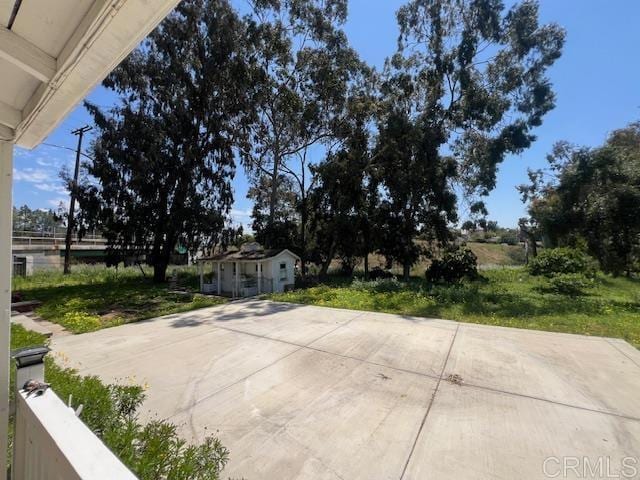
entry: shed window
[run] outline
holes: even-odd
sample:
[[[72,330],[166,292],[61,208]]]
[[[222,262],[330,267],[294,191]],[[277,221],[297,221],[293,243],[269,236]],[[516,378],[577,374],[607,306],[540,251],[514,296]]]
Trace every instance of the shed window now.
[[[280,263],[279,275],[279,279],[282,280],[286,280],[287,278],[287,272],[286,263]]]

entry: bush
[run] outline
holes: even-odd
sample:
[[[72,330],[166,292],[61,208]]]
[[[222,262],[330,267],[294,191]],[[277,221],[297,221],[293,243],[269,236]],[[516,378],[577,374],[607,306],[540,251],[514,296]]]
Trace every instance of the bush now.
[[[136,385],[105,385],[95,376],[80,376],[75,370],[61,367],[51,358],[46,358],[46,379],[60,398],[65,399],[72,395],[74,406],[84,404],[80,418],[141,480],[163,479],[178,480],[213,480],[218,479],[228,459],[228,452],[216,437],[207,437],[202,444],[189,446],[178,436],[176,426],[166,421],[155,420],[143,426],[139,421],[136,413],[144,398],[143,388]]]
[[[586,289],[593,287],[593,280],[581,273],[561,273],[553,276],[549,279],[550,286],[549,288],[552,292],[572,296],[584,295]]]
[[[393,274],[387,270],[383,270],[383,269],[379,267],[375,267],[369,271],[369,279],[372,280],[386,279],[393,278]]]
[[[559,274],[573,274],[580,273],[585,275],[593,273],[592,263],[584,252],[580,250],[566,247],[547,249],[542,251],[538,256],[531,260],[528,266],[529,273],[532,275],[543,275],[549,277]]]
[[[61,366],[58,362],[65,362],[65,356],[59,352],[55,360],[51,354],[45,358],[45,376],[55,393],[64,401],[72,397],[74,409],[80,404],[85,405],[79,417],[141,480],[218,480],[228,459],[228,451],[216,437],[206,437],[201,444],[189,445],[178,436],[176,426],[166,421],[154,420],[143,426],[138,420],[136,412],[144,399],[144,389],[137,385],[126,385],[104,384],[97,376],[82,376],[72,369]],[[11,324],[11,348],[15,349],[46,344],[48,340],[45,336],[25,329],[19,325]],[[15,367],[11,367],[11,384],[15,383]],[[15,385],[9,391],[14,393]],[[10,433],[10,442],[14,441]]]
[[[500,236],[499,243],[503,243],[509,245],[517,245],[518,243],[518,239],[517,235],[513,234],[505,234]]]
[[[427,281],[432,282],[437,282],[442,281],[448,283],[455,283],[460,281],[464,278],[476,279],[478,275],[477,268],[477,256],[470,250],[465,248],[445,253],[441,259],[434,259],[425,273]]]
[[[300,275],[296,275],[294,283],[294,289],[304,289],[314,287],[320,285],[320,279],[318,275],[307,274],[303,277]]]

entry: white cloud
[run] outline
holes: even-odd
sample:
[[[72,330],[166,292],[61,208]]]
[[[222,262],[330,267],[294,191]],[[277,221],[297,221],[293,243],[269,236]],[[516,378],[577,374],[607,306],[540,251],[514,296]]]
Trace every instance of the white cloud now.
[[[16,181],[24,181],[32,183],[39,183],[51,180],[54,176],[51,171],[43,169],[35,168],[14,169],[13,172],[13,179]]]
[[[48,192],[53,192],[59,195],[63,195],[67,194],[67,191],[62,185],[50,183],[38,183],[33,186],[40,190]]]
[[[38,156],[35,161],[39,165],[45,167],[52,167],[58,169],[59,170],[63,163],[60,159],[54,158],[47,156]]]

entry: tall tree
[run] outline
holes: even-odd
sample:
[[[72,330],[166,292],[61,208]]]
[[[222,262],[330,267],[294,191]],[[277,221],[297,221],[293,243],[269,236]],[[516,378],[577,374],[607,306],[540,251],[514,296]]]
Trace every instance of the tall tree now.
[[[500,0],[410,0],[397,14],[400,31],[398,51],[386,64],[382,95],[387,104],[380,145],[396,143],[404,154],[427,163],[428,167],[451,176],[448,181],[459,180],[467,197],[485,196],[495,187],[497,167],[507,154],[523,152],[534,141],[533,129],[541,124],[543,116],[554,106],[554,95],[546,72],[560,55],[565,32],[555,24],[540,25],[538,21],[538,4],[534,1],[524,1],[506,9]],[[439,218],[434,216],[437,225],[410,225],[410,218],[418,211],[401,201],[392,201],[390,196],[386,203],[389,224],[404,236],[399,243],[388,242],[394,257],[403,262],[406,278],[409,264],[420,252],[409,236],[419,228],[436,233],[440,231]],[[395,191],[402,192],[401,174],[394,180],[390,172],[405,172],[407,159],[393,154],[387,146],[386,163],[394,158],[398,166],[387,168],[383,183],[393,182]],[[471,212],[486,213],[482,201],[471,204]],[[445,191],[438,192],[432,188],[424,191],[428,194],[448,196]],[[419,198],[406,197],[406,201],[420,206]],[[407,179],[406,188],[420,179]],[[415,185],[405,195],[412,190],[418,195],[420,189]],[[406,145],[399,141],[408,136]],[[408,129],[404,134],[399,127]]]
[[[119,94],[119,104],[106,114],[96,106],[86,103],[99,131],[93,147],[94,160],[85,166],[94,180],[80,188],[79,201],[85,214],[99,223],[107,239],[110,253],[117,256],[133,253],[146,253],[154,268],[154,281],[164,281],[170,256],[178,243],[195,251],[206,237],[211,244],[218,242],[233,200],[230,183],[235,173],[234,146],[249,120],[254,75],[247,60],[249,35],[244,23],[238,18],[226,0],[185,0],[104,82],[105,86]]]
[[[286,248],[297,252],[299,248],[298,238],[299,226],[298,198],[292,179],[284,175],[280,176],[278,183],[276,209],[272,212],[270,211],[271,191],[271,177],[263,175],[252,179],[252,184],[248,192],[247,197],[253,200],[252,219],[252,227],[256,241],[271,248]],[[270,214],[274,215],[273,220],[269,223]]]
[[[347,0],[310,0],[302,2],[298,0],[258,0],[253,3],[254,9],[247,19],[251,35],[259,45],[257,58],[262,74],[260,85],[260,100],[256,105],[258,121],[250,127],[250,143],[242,152],[245,164],[250,172],[257,177],[269,177],[270,193],[266,229],[277,229],[276,222],[279,184],[283,176],[299,177],[307,167],[297,164],[303,154],[305,159],[309,149],[330,140],[344,110],[349,82],[354,74],[361,66],[356,54],[348,45],[347,39],[340,27],[346,19]],[[270,242],[268,233],[265,238],[268,247]]]
[[[555,96],[545,72],[560,57],[565,35],[564,30],[555,24],[540,25],[538,19],[538,2],[531,0],[516,3],[506,11],[501,0],[411,0],[397,14],[400,27],[399,52],[389,63],[392,70],[398,71],[392,84],[406,99],[405,106],[416,114],[425,117],[424,128],[430,129],[430,136],[436,141],[434,147],[449,147],[457,160],[461,177],[469,193],[487,194],[495,186],[497,166],[508,153],[521,153],[536,138],[531,131],[541,124],[544,115],[554,107]]]
[[[559,142],[548,157],[549,167],[529,172],[530,184],[518,187],[525,201],[529,202],[530,223],[536,224],[548,243],[553,246],[586,243],[590,253],[598,259],[603,269],[614,274],[624,273],[628,275],[640,269],[640,218],[637,214],[637,206],[640,202],[640,121],[613,132],[602,147],[596,148],[577,147],[565,142]]]
[[[312,220],[309,234],[313,237],[314,255],[321,263],[321,274],[325,274],[330,262],[336,255],[342,259],[343,273],[350,274],[361,257],[365,259],[365,275],[368,275],[368,255],[375,250],[376,215],[379,198],[377,173],[373,160],[370,143],[370,124],[374,114],[376,105],[369,82],[365,81],[352,90],[348,103],[347,112],[340,128],[336,133],[340,147],[334,152],[330,152],[323,161],[312,167],[314,186],[310,195],[309,214]]]
[[[380,127],[376,147],[377,164],[383,192],[379,216],[381,222],[380,229],[382,233],[380,251],[388,260],[400,263],[403,267],[403,277],[405,281],[409,279],[411,267],[425,251],[425,246],[415,242],[416,235],[422,234],[429,243],[445,243],[449,238],[448,224],[457,220],[456,209],[456,197],[449,182],[456,174],[456,165],[451,157],[443,157],[433,152],[434,139],[428,136],[430,130],[425,128],[422,121],[413,122],[404,112],[392,110],[384,120]]]

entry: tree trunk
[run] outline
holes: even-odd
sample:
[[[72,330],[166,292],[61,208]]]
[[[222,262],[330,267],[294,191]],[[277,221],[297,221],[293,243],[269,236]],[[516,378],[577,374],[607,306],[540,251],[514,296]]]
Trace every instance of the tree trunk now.
[[[326,259],[322,262],[321,269],[319,273],[320,278],[325,278],[327,275],[329,266],[335,255],[335,242],[333,242],[329,249],[328,255],[327,255]]]
[[[174,250],[175,246],[175,242],[172,240],[172,236],[168,234],[164,242],[154,248],[153,261],[154,274],[153,279],[154,283],[164,283],[166,280],[166,272],[170,262],[171,254]]]
[[[530,234],[529,241],[531,249],[531,254],[533,258],[537,257],[537,245],[536,240],[534,236]]]
[[[168,267],[168,262],[162,260],[158,260],[154,262],[153,269],[154,267],[153,282],[156,283],[164,283],[166,280],[166,271]]]
[[[276,156],[274,159],[273,171],[272,176],[271,189],[269,207],[269,217],[267,222],[268,226],[266,238],[267,247],[271,246],[273,232],[273,228],[275,221],[275,213],[277,201],[278,193],[278,176],[279,158]]]
[[[305,186],[303,182],[301,192],[301,234],[300,238],[301,242],[300,249],[301,247],[301,275],[304,280],[306,273],[306,254],[307,250],[306,239],[307,213],[307,200],[305,190]]]
[[[407,282],[410,280],[410,274],[411,264],[405,263],[403,265],[403,279],[406,283]]]
[[[368,252],[365,252],[364,259],[364,279],[367,280],[368,280],[369,276],[369,265]]]

